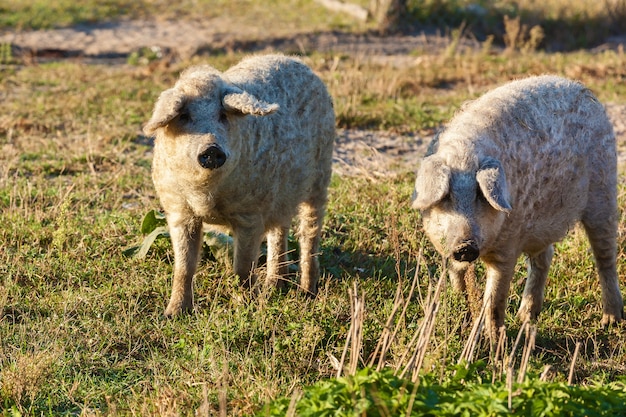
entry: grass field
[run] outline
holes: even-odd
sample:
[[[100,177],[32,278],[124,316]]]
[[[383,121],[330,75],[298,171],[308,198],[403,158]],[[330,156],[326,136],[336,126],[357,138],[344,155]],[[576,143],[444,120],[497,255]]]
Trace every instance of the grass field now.
[[[170,320],[161,316],[169,295],[173,256],[168,240],[158,240],[143,260],[124,257],[124,250],[141,242],[140,225],[145,212],[160,208],[150,179],[151,143],[140,132],[160,91],[172,85],[182,67],[204,61],[223,69],[242,58],[238,55],[201,56],[169,67],[140,65],[103,66],[70,61],[24,66],[5,58],[0,70],[0,415],[248,415],[258,412],[266,402],[336,375],[335,360],[342,356],[352,316],[349,294],[356,282],[365,302],[359,368],[369,363],[391,311],[398,288],[406,297],[419,264],[419,287],[407,308],[406,318],[386,356],[389,368],[402,365],[402,355],[424,317],[425,298],[441,270],[441,261],[421,232],[419,215],[409,208],[414,172],[376,179],[333,177],[323,238],[321,294],[313,301],[292,291],[282,295],[269,292],[253,298],[239,287],[227,260],[206,254],[195,280],[196,306],[195,314]],[[626,104],[626,56],[623,51],[552,53],[537,51],[498,52],[486,43],[484,50],[460,54],[452,48],[435,55],[420,55],[419,65],[399,69],[353,57],[314,53],[304,58],[326,82],[335,100],[339,126],[430,132],[451,116],[462,102],[514,77],[551,72],[582,80],[606,103]],[[552,381],[566,381],[577,342],[582,344],[575,366],[574,382],[582,386],[622,380],[626,369],[626,336],[623,327],[600,329],[600,291],[584,232],[576,228],[557,248],[527,375],[537,378],[547,364],[553,367]],[[446,289],[424,364],[424,372],[443,378],[448,365],[456,363],[471,329],[465,302]],[[521,325],[514,319],[523,286],[524,266],[520,259],[507,309],[509,350]],[[9,2],[9,11],[31,4],[48,17],[51,3],[68,16],[69,2]],[[118,2],[110,1],[80,11],[94,14],[86,20],[113,18]],[[621,219],[619,241],[619,274],[625,276],[626,219]],[[161,13],[174,12],[159,2],[147,2]],[[626,204],[624,178],[620,179],[620,207]],[[294,3],[307,12],[318,7],[302,0]],[[477,356],[488,362],[489,351],[482,343]],[[494,364],[485,367],[484,378],[492,373]]]

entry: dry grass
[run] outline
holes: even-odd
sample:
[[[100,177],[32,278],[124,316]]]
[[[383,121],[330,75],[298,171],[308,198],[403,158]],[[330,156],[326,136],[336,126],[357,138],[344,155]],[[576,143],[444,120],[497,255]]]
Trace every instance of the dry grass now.
[[[47,384],[47,379],[53,372],[53,367],[59,356],[46,351],[31,352],[33,353],[19,354],[14,356],[11,364],[5,364],[0,372],[0,380],[2,383],[0,390],[2,397],[16,404],[21,413],[25,411],[22,404],[31,403],[40,395],[43,388]]]

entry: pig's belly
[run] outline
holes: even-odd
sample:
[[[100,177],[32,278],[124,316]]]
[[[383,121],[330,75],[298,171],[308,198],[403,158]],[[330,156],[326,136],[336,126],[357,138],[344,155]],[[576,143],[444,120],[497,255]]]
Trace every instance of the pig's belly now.
[[[532,255],[542,251],[549,245],[562,239],[575,225],[580,219],[587,205],[588,197],[588,180],[579,176],[566,179],[560,184],[544,184],[542,198],[530,199],[521,207],[517,207],[524,213],[519,218],[520,224],[516,228],[519,232],[519,240],[522,252]]]

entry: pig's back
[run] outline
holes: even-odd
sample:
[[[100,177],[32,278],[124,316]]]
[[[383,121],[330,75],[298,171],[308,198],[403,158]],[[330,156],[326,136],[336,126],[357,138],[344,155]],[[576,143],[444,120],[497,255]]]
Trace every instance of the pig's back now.
[[[523,251],[532,253],[563,237],[587,208],[590,192],[594,192],[599,184],[613,181],[616,170],[616,155],[613,131],[603,107],[588,89],[576,82],[553,76],[540,76],[513,82],[496,89],[465,106],[440,139],[440,147],[452,149],[456,142],[465,142],[464,147],[471,149],[479,161],[484,155],[499,159],[505,170],[513,209],[505,224],[502,235],[518,238]]]

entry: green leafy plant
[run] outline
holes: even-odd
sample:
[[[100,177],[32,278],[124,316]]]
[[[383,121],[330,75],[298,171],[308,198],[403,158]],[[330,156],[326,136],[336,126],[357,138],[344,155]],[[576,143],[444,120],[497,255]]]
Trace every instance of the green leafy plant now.
[[[139,259],[145,259],[150,249],[154,244],[157,239],[170,237],[169,231],[166,218],[164,214],[156,210],[150,210],[144,217],[141,224],[140,231],[144,236],[142,242],[138,245],[127,248],[122,252],[124,256]],[[203,240],[204,246],[209,252],[214,259],[227,264],[232,259],[233,253],[233,238],[227,234],[218,232],[211,230],[205,230]],[[297,258],[298,250],[298,244],[296,238],[290,234],[288,238],[288,252],[294,254]],[[266,258],[267,250],[264,243],[261,250],[259,265],[264,265]],[[290,263],[289,268],[291,272],[297,272],[297,264]]]
[[[124,250],[123,254],[128,257],[139,259],[144,259],[155,241],[160,238],[169,238],[170,236],[166,218],[164,214],[155,210],[150,210],[144,217],[140,229],[141,233],[145,236],[140,245],[131,247]],[[206,231],[204,237],[204,243],[209,249],[213,257],[217,259],[226,259],[232,255],[233,242],[231,237],[225,234],[212,231]]]
[[[362,416],[467,416],[480,417],[516,415],[549,417],[554,416],[610,416],[626,414],[626,383],[616,382],[608,385],[572,386],[562,383],[548,383],[535,378],[528,378],[522,383],[514,384],[510,409],[508,405],[509,391],[504,383],[482,383],[478,371],[480,364],[466,365],[462,364],[449,368],[446,376],[440,383],[434,374],[426,374],[416,383],[398,377],[389,369],[378,371],[367,368],[358,371],[355,375],[321,381],[287,397],[281,398],[267,405],[257,413],[257,417],[290,415],[302,417],[325,416],[343,417]]]
[[[157,238],[170,238],[165,215],[155,210],[150,210],[144,217],[140,229],[142,234],[146,235],[140,245],[131,247],[122,252],[126,256],[141,259],[145,258],[150,248]]]

